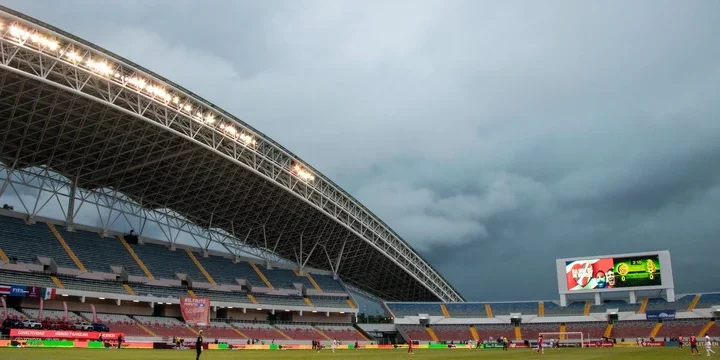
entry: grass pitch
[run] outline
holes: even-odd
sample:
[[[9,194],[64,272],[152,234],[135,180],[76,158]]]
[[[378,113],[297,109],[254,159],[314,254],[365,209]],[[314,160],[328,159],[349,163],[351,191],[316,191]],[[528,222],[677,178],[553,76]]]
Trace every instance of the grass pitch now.
[[[692,358],[688,349],[666,348],[602,348],[598,349],[571,349],[549,350],[542,356],[525,349],[513,349],[506,351],[491,349],[483,350],[451,349],[426,349],[416,350],[414,355],[409,356],[404,349],[390,350],[344,350],[333,353],[329,351],[318,352],[307,350],[268,351],[250,350],[204,351],[201,360],[251,360],[274,359],[302,360],[329,359],[371,360],[380,359],[384,360],[403,359],[449,360],[454,359],[529,359],[534,358],[558,360],[562,359],[573,360],[631,360],[656,360]],[[0,359],[7,360],[148,360],[195,359],[195,352],[188,350],[145,350],[125,349],[121,350],[101,349],[25,349],[4,348],[0,350]],[[704,348],[701,354],[705,358]]]

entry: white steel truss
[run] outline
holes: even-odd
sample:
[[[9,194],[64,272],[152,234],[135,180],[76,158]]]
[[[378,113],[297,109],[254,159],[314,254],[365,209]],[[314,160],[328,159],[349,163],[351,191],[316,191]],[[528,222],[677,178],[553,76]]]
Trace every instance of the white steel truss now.
[[[44,183],[51,184],[53,176],[74,180],[63,183],[64,190],[77,189],[73,202],[97,195],[93,202],[110,201],[147,220],[154,217],[177,229],[193,229],[207,240],[220,242],[231,252],[253,246],[265,258],[295,259],[301,267],[331,268],[350,285],[388,300],[423,300],[464,301],[458,292],[434,269],[391,229],[351,196],[289,151],[243,122],[184,89],[132,63],[62,31],[0,6],[0,161],[4,163],[10,180],[17,173],[30,176],[36,168],[42,168]],[[75,58],[89,59],[79,63]]]

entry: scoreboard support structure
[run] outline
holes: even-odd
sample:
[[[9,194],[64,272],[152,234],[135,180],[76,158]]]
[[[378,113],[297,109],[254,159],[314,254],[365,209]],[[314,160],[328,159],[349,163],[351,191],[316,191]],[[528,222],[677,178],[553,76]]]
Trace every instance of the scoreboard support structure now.
[[[646,292],[662,293],[668,302],[675,302],[675,297],[673,275],[670,254],[669,250],[650,252],[568,258],[556,260],[560,306],[568,306],[568,298],[581,298],[586,301],[591,295],[595,305],[601,305],[603,300],[603,294],[612,294],[613,299],[624,297],[632,304],[638,303],[638,292]]]

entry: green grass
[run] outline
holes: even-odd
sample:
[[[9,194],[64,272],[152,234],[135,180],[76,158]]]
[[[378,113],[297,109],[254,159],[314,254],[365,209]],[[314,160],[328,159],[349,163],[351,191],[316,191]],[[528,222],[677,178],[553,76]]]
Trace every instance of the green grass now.
[[[524,359],[539,358],[543,359],[602,360],[622,360],[626,359],[639,360],[657,360],[691,358],[689,349],[665,348],[605,348],[603,349],[571,349],[547,350],[545,355],[539,356],[526,349],[513,349],[506,351],[491,349],[481,350],[453,349],[432,350],[426,349],[419,350],[411,357],[403,350],[344,350],[333,353],[327,350],[320,353],[308,350],[267,351],[249,350],[240,350],[234,351],[226,350],[204,351],[201,360],[236,360],[287,359],[291,360],[318,359],[380,359],[384,360],[401,359],[436,359],[440,360],[461,359]],[[99,349],[23,349],[1,348],[0,359],[7,360],[155,360],[194,359],[195,353],[189,350],[145,350],[125,349],[121,350]],[[701,349],[703,358],[706,352]]]

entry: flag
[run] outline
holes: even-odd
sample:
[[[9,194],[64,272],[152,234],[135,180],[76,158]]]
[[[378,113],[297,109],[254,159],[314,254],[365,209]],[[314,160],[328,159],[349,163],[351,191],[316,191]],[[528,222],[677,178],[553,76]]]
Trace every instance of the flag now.
[[[67,304],[64,300],[63,303],[64,314],[63,319],[64,321],[68,321],[68,313]]]
[[[56,289],[54,288],[42,288],[40,293],[40,297],[43,299],[47,300],[51,300],[55,299],[56,293]]]
[[[10,293],[11,287],[8,285],[0,285],[0,295],[6,295]]]
[[[98,320],[95,306],[93,305],[95,304],[91,304],[90,307],[91,307],[92,315],[92,323],[98,323]]]
[[[0,297],[0,300],[2,304],[3,310],[2,315],[2,319],[3,319],[7,318],[8,314],[7,310],[7,306],[6,302],[5,297]]]
[[[38,320],[43,319],[42,314],[43,316],[44,300],[41,296],[40,301],[40,303],[38,315]]]

